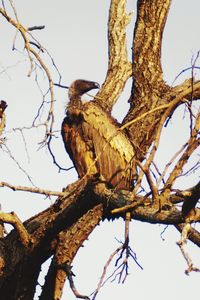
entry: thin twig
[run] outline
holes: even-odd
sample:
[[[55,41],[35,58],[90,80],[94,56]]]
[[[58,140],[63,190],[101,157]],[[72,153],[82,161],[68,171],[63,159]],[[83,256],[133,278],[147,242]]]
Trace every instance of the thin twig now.
[[[41,30],[45,28],[45,25],[39,25],[41,26],[36,26],[28,27],[27,29],[28,31]]]
[[[18,167],[26,176],[32,185],[35,186],[35,185],[32,180],[30,176],[27,172],[20,164],[15,158],[10,150],[6,144],[5,143],[1,145],[3,146],[2,149],[2,150],[8,154],[9,156],[14,162]],[[5,151],[4,149],[5,147]]]
[[[54,191],[38,188],[29,187],[23,186],[15,186],[9,183],[5,182],[0,182],[0,187],[7,187],[13,190],[14,191],[22,191],[34,193],[43,194],[47,196],[63,196],[66,194],[63,192]]]
[[[100,280],[98,284],[97,288],[94,293],[92,300],[96,300],[95,299],[101,288],[112,276],[113,275],[109,276],[104,282],[104,279],[107,273],[107,270],[111,263],[113,259],[120,250],[122,250],[123,246],[123,245],[119,247],[112,253],[111,254],[103,269],[102,276],[101,274]]]
[[[49,140],[47,144],[47,146],[53,160],[53,162],[58,168],[60,173],[60,171],[68,171],[74,168],[74,166],[72,166],[68,168],[64,168],[62,167],[58,164],[54,154],[51,148],[51,140]]]
[[[33,70],[33,67],[34,57],[44,71],[48,80],[50,96],[51,99],[50,104],[49,110],[47,118],[48,127],[46,129],[46,140],[50,139],[52,131],[53,131],[54,119],[54,101],[53,80],[51,76],[51,74],[47,66],[42,59],[39,53],[35,51],[35,49],[31,47],[31,46],[28,35],[32,37],[33,37],[29,31],[27,27],[26,29],[19,21],[17,15],[16,10],[11,0],[10,2],[12,7],[16,18],[16,21],[10,17],[7,13],[5,9],[1,8],[0,9],[0,14],[2,14],[11,25],[14,26],[21,35],[24,41],[25,46],[30,62],[31,65],[30,70],[28,75],[30,76]],[[34,39],[36,42],[40,47],[40,49],[44,49],[36,39]],[[47,51],[45,52],[49,55]],[[53,62],[53,63],[55,67],[55,63]]]
[[[160,176],[157,182],[157,188],[159,188],[161,182],[164,178],[168,170],[171,165],[175,160],[181,153],[185,148],[187,145],[188,144],[184,144],[173,156],[170,160],[166,165],[164,170]]]
[[[138,263],[136,255],[130,247],[129,244],[129,228],[130,220],[131,216],[129,212],[126,213],[125,232],[125,238],[124,243],[120,242],[122,245],[115,250],[110,256],[103,269],[103,271],[98,284],[97,288],[93,294],[93,296],[92,300],[96,300],[95,299],[100,290],[105,284],[108,280],[114,277],[115,278],[111,281],[115,281],[118,276],[118,283],[124,283],[129,273],[128,272],[128,260],[130,256],[140,268],[141,269],[143,269],[141,265]],[[106,274],[109,267],[113,259],[119,252],[120,254],[115,263],[115,269],[110,276],[109,276],[105,279]],[[125,252],[125,256],[124,258],[124,254]],[[119,265],[117,264],[121,262]]]
[[[180,175],[184,166],[187,162],[191,155],[197,148],[200,144],[200,138],[198,139],[197,137],[199,132],[200,126],[200,112],[196,120],[195,125],[192,131],[192,134],[187,143],[187,146],[185,150],[180,158],[172,171],[169,176],[166,182],[163,192],[163,195],[165,192],[165,195],[169,194],[171,188],[174,183],[175,179]]]
[[[173,86],[175,82],[180,76],[181,75],[187,71],[189,71],[193,68],[194,69],[200,70],[200,67],[192,66],[184,69],[179,73],[178,72],[178,76],[177,74],[174,80],[173,79],[172,86]]]

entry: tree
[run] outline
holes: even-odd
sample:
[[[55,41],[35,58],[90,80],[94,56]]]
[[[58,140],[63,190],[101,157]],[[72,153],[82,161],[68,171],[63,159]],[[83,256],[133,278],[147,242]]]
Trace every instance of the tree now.
[[[161,60],[161,53],[162,35],[171,1],[138,1],[137,19],[134,31],[132,63],[128,60],[125,31],[130,18],[125,11],[125,1],[116,1],[112,0],[110,8],[108,29],[109,47],[109,61],[107,75],[104,83],[95,100],[98,105],[109,114],[124,88],[128,79],[132,78],[132,88],[130,98],[130,108],[119,129],[127,134],[135,149],[137,170],[138,176],[131,191],[117,191],[110,189],[95,178],[83,178],[68,186],[60,193],[33,187],[28,190],[49,195],[59,195],[58,199],[50,207],[22,223],[14,213],[8,214],[2,212],[0,216],[2,222],[13,224],[16,229],[4,237],[2,231],[1,256],[1,267],[2,271],[1,292],[7,299],[32,299],[34,295],[41,264],[51,256],[53,256],[40,299],[60,299],[64,281],[67,275],[73,289],[74,288],[70,266],[78,250],[102,218],[113,219],[130,215],[132,219],[153,223],[172,225],[176,227],[182,234],[180,245],[188,264],[187,273],[195,269],[184,248],[184,242],[188,238],[199,246],[199,232],[191,226],[199,220],[199,210],[195,206],[199,196],[199,184],[182,191],[174,190],[174,185],[179,176],[190,171],[197,171],[199,166],[197,153],[199,144],[199,117],[196,107],[196,101],[199,97],[199,81],[195,81],[194,74],[197,60],[193,61],[191,68],[191,78],[177,86],[171,88],[163,79]],[[50,103],[49,107],[44,94],[41,107],[38,111],[38,117],[43,120],[42,108],[49,109],[44,122],[37,122],[39,118],[34,119],[33,127],[41,126],[45,128],[43,143],[48,148],[55,163],[57,164],[57,156],[52,150],[52,141],[54,137],[54,122],[55,117],[54,104],[54,78],[43,57],[47,52],[38,41],[33,39],[32,31],[41,28],[37,26],[30,28],[25,28],[18,19],[16,11],[10,0],[15,15],[12,19],[8,13],[9,8],[2,5],[0,12],[7,21],[18,30],[24,40],[24,44],[30,63],[30,75],[36,71],[36,82],[39,82],[36,65],[43,69],[49,84]],[[161,172],[155,164],[155,157],[159,144],[162,129],[172,118],[175,111],[181,105],[185,107],[189,116],[188,131],[188,139],[185,144]],[[27,190],[27,187],[16,186],[2,181],[1,185],[16,190]],[[124,243],[119,250],[131,254],[128,243]],[[1,128],[4,127],[6,110],[2,109]],[[177,203],[184,203],[183,212],[177,208]],[[2,138],[2,150],[6,143]],[[192,158],[192,165],[188,164],[189,158]],[[19,131],[23,134],[23,127]]]

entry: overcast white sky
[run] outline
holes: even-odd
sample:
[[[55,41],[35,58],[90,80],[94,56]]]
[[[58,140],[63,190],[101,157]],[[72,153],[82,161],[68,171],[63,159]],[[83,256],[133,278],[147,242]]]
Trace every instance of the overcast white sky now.
[[[62,83],[68,85],[76,78],[83,78],[92,80],[102,83],[105,77],[107,68],[107,23],[109,4],[109,0],[83,0],[35,1],[15,0],[14,3],[18,12],[19,19],[24,26],[45,25],[45,30],[34,33],[43,46],[49,51],[62,75]],[[0,98],[6,100],[8,104],[6,112],[7,118],[6,135],[8,147],[21,167],[28,172],[36,186],[59,191],[65,186],[77,178],[75,171],[59,173],[46,149],[37,151],[43,134],[40,129],[27,130],[23,132],[26,141],[27,151],[21,133],[10,129],[25,126],[30,126],[40,104],[42,100],[42,96],[34,79],[34,75],[28,79],[29,64],[26,56],[19,52],[11,50],[15,32],[1,17],[0,30],[1,41],[0,46],[0,77],[1,91]],[[184,273],[186,266],[176,243],[180,235],[172,228],[168,228],[164,234],[164,241],[159,237],[164,227],[132,221],[130,237],[132,247],[137,254],[138,260],[145,270],[141,270],[130,260],[130,275],[124,285],[109,283],[102,289],[98,299],[137,299],[141,300],[148,299],[160,300],[177,299],[186,300],[199,294],[199,284],[200,274],[191,274],[188,278]],[[200,48],[200,2],[196,0],[188,1],[184,0],[174,0],[169,15],[164,35],[163,50],[163,70],[166,81],[171,84],[178,73],[191,65],[191,59]],[[73,271],[76,275],[75,282],[81,293],[90,294],[96,286],[104,265],[110,254],[119,245],[115,238],[123,240],[124,226],[122,221],[106,222],[97,227],[84,248],[80,250],[73,264]],[[22,220],[26,219],[50,205],[51,201],[42,196],[11,191],[0,188],[0,200],[3,210],[7,212],[14,210]],[[184,142],[184,120],[181,114],[177,114],[177,124],[170,133],[170,139],[167,130],[164,134],[163,142],[158,163],[161,167],[172,155],[177,147]],[[1,165],[0,174],[0,181],[6,181],[18,185],[30,185],[29,180],[16,164],[6,153],[1,151],[0,156]],[[56,116],[55,129],[60,131],[60,125],[64,116],[64,110],[67,99],[66,91],[56,89],[55,118]],[[57,160],[64,168],[72,165],[65,152],[59,132],[56,133],[58,137],[53,145]],[[114,114],[118,119],[122,119],[128,108],[127,101],[130,89],[130,82],[114,110]],[[127,11],[133,11],[132,23],[127,30],[129,36],[128,47],[131,48],[132,29],[136,13],[136,1],[128,0]],[[200,267],[198,247],[188,244],[188,248],[196,265]],[[193,185],[197,182],[199,174],[194,177],[188,178],[179,185],[188,187]],[[70,290],[67,282],[63,299],[75,299]],[[42,74],[38,71],[39,82],[45,93],[46,82]],[[181,75],[177,81],[179,83],[190,76],[189,72]],[[16,48],[21,51],[23,47],[18,36],[16,42]],[[55,81],[59,79],[55,74]]]

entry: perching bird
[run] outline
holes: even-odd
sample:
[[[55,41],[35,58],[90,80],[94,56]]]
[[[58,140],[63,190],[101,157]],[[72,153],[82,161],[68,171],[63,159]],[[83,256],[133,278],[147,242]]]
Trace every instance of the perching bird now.
[[[196,212],[195,208],[197,204],[200,199],[199,190],[200,192],[200,180],[199,183],[195,186],[188,190],[183,192],[184,196],[184,201],[182,207],[182,216],[183,216],[185,220],[189,221],[190,219],[192,220],[196,213]]]
[[[2,118],[4,112],[7,106],[7,103],[3,100],[1,100],[0,103],[0,118]]]
[[[82,95],[90,90],[99,88],[99,84],[95,82],[83,80],[80,79],[73,82],[69,89],[69,104],[67,108],[66,116],[62,124],[62,136],[66,150],[72,160],[80,178],[87,174],[88,176],[97,175],[106,182],[109,187],[120,189],[130,189],[135,172],[134,167],[134,150],[131,144],[123,132],[120,131],[118,123],[109,115],[105,112],[93,101],[83,103],[81,99]]]

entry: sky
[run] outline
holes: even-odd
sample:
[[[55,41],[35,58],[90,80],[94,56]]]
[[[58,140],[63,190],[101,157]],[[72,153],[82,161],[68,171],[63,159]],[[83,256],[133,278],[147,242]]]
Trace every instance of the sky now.
[[[7,100],[8,106],[6,111],[7,123],[5,130],[6,144],[12,156],[4,151],[0,151],[1,168],[0,173],[0,181],[5,181],[17,185],[32,186],[26,174],[29,174],[34,185],[42,188],[60,191],[64,187],[78,178],[74,169],[67,172],[61,171],[52,163],[52,159],[45,147],[41,148],[41,143],[44,132],[42,128],[16,130],[16,128],[29,127],[37,114],[38,108],[42,101],[42,96],[47,90],[47,83],[42,72],[37,67],[37,82],[35,78],[35,73],[27,77],[30,67],[27,57],[23,51],[23,45],[19,36],[15,37],[15,31],[1,17],[0,28],[1,43],[0,48],[0,69],[1,99]],[[24,26],[45,25],[45,30],[34,32],[34,35],[49,52],[60,72],[62,83],[68,85],[75,79],[82,78],[96,81],[102,84],[105,78],[107,67],[107,24],[109,5],[109,0],[84,0],[35,1],[15,0],[14,3],[18,13],[19,20]],[[141,223],[133,220],[130,229],[130,245],[137,254],[138,261],[144,267],[142,272],[134,262],[130,261],[130,274],[124,284],[120,284],[108,282],[101,291],[97,299],[141,299],[167,300],[173,298],[179,298],[185,300],[199,293],[199,284],[200,274],[196,273],[186,276],[184,272],[186,265],[176,244],[180,237],[179,233],[173,228],[169,228],[162,234],[164,226]],[[163,37],[162,63],[165,80],[171,85],[178,74],[183,70],[191,66],[191,60],[200,48],[200,21],[199,16],[200,4],[198,0],[187,1],[179,0],[174,0],[171,7]],[[89,295],[96,287],[104,266],[111,253],[119,246],[118,240],[123,240],[124,230],[124,223],[121,219],[114,222],[105,222],[98,226],[78,254],[73,264],[73,271],[76,275],[74,280],[79,292]],[[19,217],[23,221],[49,206],[56,198],[49,199],[39,195],[11,191],[6,188],[0,188],[0,199],[2,210],[6,212],[15,211]],[[158,160],[161,169],[186,139],[186,118],[181,110],[175,114],[176,122],[174,120],[163,133]],[[66,91],[55,88],[56,97],[55,106],[55,128],[56,138],[52,146],[58,162],[62,167],[70,167],[72,164],[65,152],[59,131],[68,99]],[[122,120],[128,109],[127,101],[129,96],[131,82],[128,82],[125,90],[113,110],[113,114],[118,120]],[[127,12],[133,11],[131,23],[127,29],[128,40],[127,45],[130,57],[131,49],[132,29],[134,25],[136,13],[136,2],[132,0],[127,0]],[[176,184],[178,188],[187,188],[197,183],[200,174],[195,174]],[[199,256],[199,249],[188,241],[188,249],[195,264],[200,267]],[[62,300],[67,299],[74,300],[75,298],[66,283]],[[51,69],[54,78],[58,83],[59,77],[51,63],[51,59],[44,57],[45,61]],[[190,76],[190,72],[183,72],[174,84],[179,83]],[[12,51],[12,47],[14,38],[16,51]],[[112,273],[114,267],[112,265],[108,275]],[[42,275],[39,280],[41,285],[43,281]],[[36,300],[40,289],[38,286]]]

